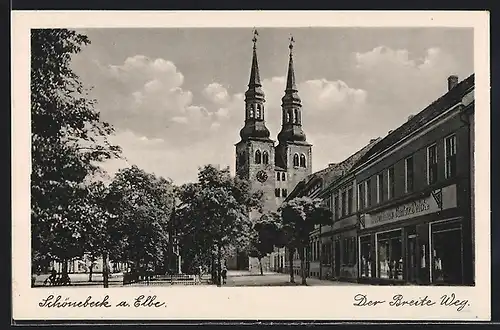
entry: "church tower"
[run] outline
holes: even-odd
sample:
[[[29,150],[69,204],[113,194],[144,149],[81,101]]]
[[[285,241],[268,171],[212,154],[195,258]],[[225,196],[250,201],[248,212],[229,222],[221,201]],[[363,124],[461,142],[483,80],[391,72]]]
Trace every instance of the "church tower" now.
[[[253,52],[249,83],[247,91],[245,93],[245,119],[244,126],[240,132],[241,141],[236,144],[236,175],[250,182],[253,191],[261,190],[264,194],[264,211],[274,211],[276,208],[276,201],[274,195],[275,184],[274,177],[274,161],[275,157],[274,148],[274,141],[270,139],[270,133],[265,124],[265,95],[262,89],[260,78],[257,55],[257,39],[258,33],[254,30],[253,45]],[[252,219],[258,217],[258,214],[252,214]]]
[[[276,148],[276,153],[275,160],[276,166],[286,169],[288,176],[288,187],[292,190],[303,178],[312,173],[311,158],[312,160],[312,145],[307,142],[305,133],[302,128],[302,106],[295,80],[295,75],[293,61],[293,54],[294,40],[291,36],[289,47],[289,61],[285,93],[282,99],[282,127],[278,137],[279,144]]]

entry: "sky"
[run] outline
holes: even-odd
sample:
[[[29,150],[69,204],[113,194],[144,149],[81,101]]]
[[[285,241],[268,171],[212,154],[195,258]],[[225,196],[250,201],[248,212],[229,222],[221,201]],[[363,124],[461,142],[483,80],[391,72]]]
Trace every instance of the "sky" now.
[[[239,132],[244,123],[244,93],[247,89],[252,55],[252,28],[201,28],[115,29],[107,28],[78,30],[89,37],[91,43],[72,59],[72,66],[86,87],[92,88],[90,96],[95,99],[103,120],[113,125],[116,133],[109,139],[123,148],[123,159],[110,161],[103,165],[111,174],[120,168],[136,165],[147,171],[173,180],[176,185],[197,180],[198,168],[206,164],[229,166],[234,173],[235,145],[239,140]],[[447,91],[447,76],[456,73],[461,81],[473,73],[473,30],[463,28],[260,28],[257,44],[260,75],[266,97],[266,125],[275,141],[281,127],[281,98],[284,94],[288,62],[288,46],[290,34],[294,37],[294,64],[299,96],[302,100],[302,125],[308,141],[313,144],[312,159],[313,171],[319,170],[331,163],[342,161],[377,137],[382,137],[405,122],[409,115],[418,113]]]

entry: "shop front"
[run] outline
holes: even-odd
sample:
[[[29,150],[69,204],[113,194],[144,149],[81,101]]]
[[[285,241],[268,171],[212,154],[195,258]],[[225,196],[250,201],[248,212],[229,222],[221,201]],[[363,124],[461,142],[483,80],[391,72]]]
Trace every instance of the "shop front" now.
[[[468,218],[464,212],[460,212],[456,202],[456,185],[450,185],[417,198],[386,209],[360,215],[360,228],[358,237],[359,281],[364,282],[384,284],[403,284],[462,285],[468,283],[463,269],[471,262],[464,252],[465,242],[469,233],[467,229]]]
[[[356,281],[358,276],[357,251],[357,243],[356,245],[357,237],[357,219],[355,215],[348,217],[334,223],[332,232],[333,250],[333,260],[332,264],[333,268],[332,273],[335,279],[347,281]]]

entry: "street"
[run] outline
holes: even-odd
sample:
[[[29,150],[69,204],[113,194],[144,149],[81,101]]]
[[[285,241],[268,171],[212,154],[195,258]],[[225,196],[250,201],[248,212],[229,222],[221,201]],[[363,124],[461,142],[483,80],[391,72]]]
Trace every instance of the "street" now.
[[[255,286],[294,286],[301,285],[301,276],[295,276],[295,283],[289,283],[289,274],[269,272],[264,272],[264,276],[259,274],[261,273],[245,271],[229,271],[226,286],[234,287]],[[314,278],[307,278],[307,286],[322,286],[349,285],[349,286],[362,284],[344,282],[325,280],[321,280]]]

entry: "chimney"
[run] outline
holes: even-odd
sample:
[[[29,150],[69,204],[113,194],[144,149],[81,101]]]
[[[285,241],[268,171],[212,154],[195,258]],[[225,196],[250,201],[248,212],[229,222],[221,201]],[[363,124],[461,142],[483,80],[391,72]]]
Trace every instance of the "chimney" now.
[[[407,121],[409,121],[414,117],[413,113],[412,115],[409,115]]]
[[[457,75],[452,75],[448,77],[448,91],[449,91],[455,87],[458,83],[458,79],[459,79]]]
[[[328,167],[332,167],[336,165],[336,163],[330,163],[329,162]]]
[[[376,141],[378,139],[376,138],[372,138],[374,139],[370,139],[370,144]]]
[[[388,133],[388,135],[392,133],[393,131],[394,130],[389,130]]]

